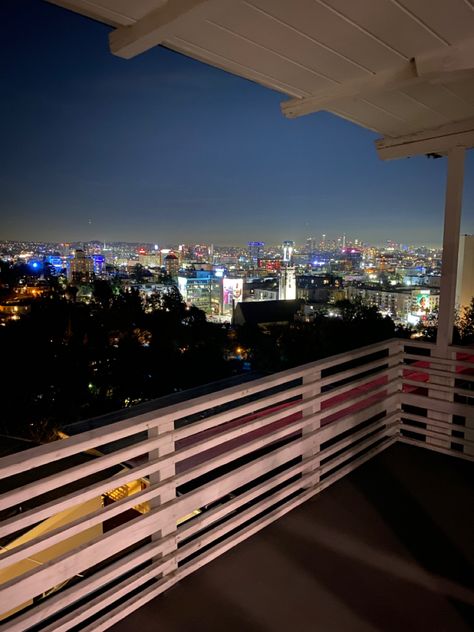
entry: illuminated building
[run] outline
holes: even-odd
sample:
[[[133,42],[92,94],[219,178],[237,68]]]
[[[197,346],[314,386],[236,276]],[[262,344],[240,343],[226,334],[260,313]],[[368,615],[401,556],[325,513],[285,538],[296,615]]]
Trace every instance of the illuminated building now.
[[[59,255],[50,255],[45,258],[45,262],[49,263],[56,272],[56,273],[60,273],[64,267],[63,258]]]
[[[139,253],[138,257],[138,261],[142,266],[147,267],[161,267],[161,257],[159,251],[151,254]]]
[[[471,300],[474,298],[474,235],[461,235],[460,242],[456,294],[456,305],[462,310],[470,305]]]
[[[256,266],[258,265],[258,260],[264,258],[264,242],[254,241],[248,243],[248,261]]]
[[[292,300],[296,299],[296,272],[294,267],[288,266],[290,267],[283,267],[280,272],[279,295],[280,300]]]
[[[285,240],[287,241],[283,241],[282,247],[283,255],[283,262],[290,265],[293,259],[294,245],[294,241]]]
[[[178,257],[174,253],[169,253],[164,259],[164,263],[168,276],[174,280],[177,280],[179,272],[180,265]]]
[[[73,257],[69,259],[67,269],[67,277],[69,282],[74,284],[81,283],[87,283],[91,281],[94,273],[94,264],[93,259],[85,254],[83,250],[77,249]]]
[[[345,298],[345,294],[342,285],[342,278],[328,274],[326,275],[302,275],[297,277],[297,298],[310,302],[323,303],[334,302]]]
[[[243,279],[239,278],[233,278],[223,277],[223,284],[222,312],[224,315],[231,314],[237,303],[242,301],[243,297]]]
[[[425,321],[439,308],[439,293],[437,290],[421,288],[412,289],[404,288],[394,288],[389,290],[385,290],[372,287],[349,287],[346,288],[346,296],[351,300],[355,298],[361,298],[369,304],[376,306],[379,311],[388,315],[405,323],[416,324],[420,321]]]
[[[178,287],[184,301],[189,305],[193,305],[204,311],[208,315],[217,315],[221,313],[222,291],[222,278],[217,278],[214,273],[210,271],[201,270],[196,272],[191,276],[178,276]]]
[[[362,253],[360,249],[354,248],[344,247],[339,258],[339,267],[347,271],[360,269],[361,264],[362,260]]]
[[[269,259],[265,258],[258,260],[258,268],[267,271],[279,271],[281,268],[281,259]]]
[[[103,255],[99,254],[94,254],[93,256],[92,254],[93,266],[94,273],[96,276],[100,276],[104,274],[105,270],[105,258]]]

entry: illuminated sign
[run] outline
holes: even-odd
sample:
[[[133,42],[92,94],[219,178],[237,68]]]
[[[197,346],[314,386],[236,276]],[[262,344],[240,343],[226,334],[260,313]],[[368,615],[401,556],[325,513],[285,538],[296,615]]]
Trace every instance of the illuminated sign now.
[[[224,278],[223,285],[223,302],[224,306],[232,306],[234,301],[236,303],[242,301],[243,289],[243,280],[240,278],[234,279],[228,278]]]
[[[430,290],[420,290],[415,297],[416,309],[416,313],[422,313],[431,310]]]

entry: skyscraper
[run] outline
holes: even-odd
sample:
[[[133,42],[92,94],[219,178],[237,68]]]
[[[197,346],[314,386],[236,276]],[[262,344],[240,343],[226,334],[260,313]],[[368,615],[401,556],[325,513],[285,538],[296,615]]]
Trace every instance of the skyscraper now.
[[[258,260],[264,258],[264,242],[253,241],[248,243],[248,256],[249,262],[257,266]]]
[[[175,281],[177,281],[179,273],[180,265],[178,257],[174,253],[170,252],[169,254],[165,256],[164,261],[165,268],[167,273],[169,277]]]
[[[291,264],[293,257],[294,245],[294,241],[286,240],[287,241],[283,241],[282,245],[283,255],[283,262],[287,264]]]
[[[67,277],[69,282],[74,284],[87,283],[92,280],[94,269],[94,263],[91,257],[87,256],[82,249],[77,249],[73,257],[69,259],[67,267]]]

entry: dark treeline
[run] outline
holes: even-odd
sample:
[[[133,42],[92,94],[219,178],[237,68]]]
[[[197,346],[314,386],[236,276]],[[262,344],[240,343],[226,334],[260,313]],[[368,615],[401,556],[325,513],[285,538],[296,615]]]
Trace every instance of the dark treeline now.
[[[163,296],[153,296],[144,303],[135,291],[114,292],[106,281],[95,281],[92,302],[87,304],[68,299],[69,291],[64,296],[55,294],[34,301],[30,313],[0,328],[0,345],[3,369],[1,382],[2,398],[2,433],[44,440],[64,423],[109,412],[152,398],[231,375],[234,370],[232,363],[226,361],[227,330],[221,326],[207,322],[204,313],[195,308],[185,306],[177,290]]]

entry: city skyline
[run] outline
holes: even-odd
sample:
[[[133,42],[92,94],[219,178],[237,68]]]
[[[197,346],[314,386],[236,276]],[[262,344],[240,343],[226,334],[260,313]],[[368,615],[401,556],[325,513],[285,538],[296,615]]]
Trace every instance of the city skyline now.
[[[1,69],[5,96],[1,104],[4,165],[1,172],[0,238],[13,240],[21,238],[34,241],[148,241],[150,234],[165,235],[166,243],[200,241],[237,245],[260,238],[274,244],[286,239],[301,241],[312,234],[350,232],[375,244],[387,239],[433,246],[441,244],[446,161],[421,158],[383,163],[378,159],[372,142],[377,135],[325,112],[291,121],[280,115],[282,95],[159,47],[128,62],[111,56],[104,43],[108,27],[43,2],[5,0],[1,10],[6,25],[4,47],[12,61]],[[474,156],[467,154],[462,233],[474,233]]]
[[[198,246],[218,248],[247,249],[254,242],[246,241],[235,243],[217,243],[206,240],[197,241],[192,239],[188,241],[178,240],[173,242],[169,240],[154,240],[150,241],[149,237],[145,240],[132,241],[125,239],[116,240],[86,239],[55,240],[49,239],[41,240],[24,238],[0,240],[0,246],[7,244],[24,244],[52,246],[66,246],[73,248],[83,245],[90,246],[94,244],[103,248],[110,246],[122,244],[139,247],[149,246],[151,252],[160,249],[178,249],[181,245],[190,246]],[[388,238],[376,243],[365,239],[348,235],[334,235],[321,233],[308,236],[300,240],[292,240],[296,252],[308,248],[307,243],[310,239],[314,242],[314,250],[324,250],[325,245],[328,249],[337,248],[345,249],[345,239],[348,247],[370,248],[383,249],[388,247],[419,248],[426,248],[436,250],[442,250],[442,244],[429,244],[411,241],[403,242]],[[267,241],[260,241],[264,250],[273,249],[282,249],[287,240]]]

